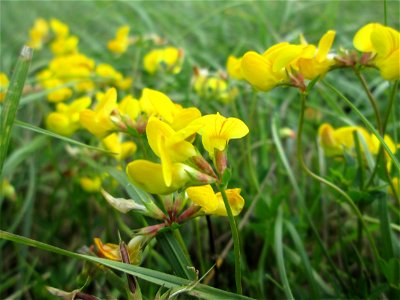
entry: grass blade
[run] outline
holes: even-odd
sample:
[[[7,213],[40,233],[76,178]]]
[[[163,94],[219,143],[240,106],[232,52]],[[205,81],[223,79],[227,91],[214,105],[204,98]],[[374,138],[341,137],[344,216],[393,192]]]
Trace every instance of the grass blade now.
[[[1,113],[0,134],[0,174],[6,157],[9,144],[11,136],[11,130],[14,123],[15,118],[21,96],[24,86],[28,71],[32,58],[33,53],[33,49],[27,46],[23,46],[12,77],[9,86],[5,99],[3,108]]]
[[[189,286],[193,283],[192,281],[168,274],[142,267],[109,260],[101,258],[75,253],[44,243],[31,239],[0,230],[0,238],[54,253],[67,256],[73,258],[89,261],[94,263],[98,263],[111,268],[117,270],[130,274],[147,281],[168,288],[177,288]],[[197,284],[186,290],[188,294],[205,299],[227,299],[237,300],[253,299],[248,297],[236,294],[201,284]]]
[[[283,216],[282,208],[279,208],[278,213],[275,224],[275,230],[274,228],[275,234],[274,233],[275,239],[275,252],[277,260],[277,264],[279,272],[283,286],[286,299],[294,299],[290,288],[289,281],[287,277],[286,270],[284,262],[283,249],[283,238],[282,234]]]
[[[178,276],[187,278],[191,280],[195,280],[196,276],[193,267],[192,269],[193,264],[191,262],[189,258],[182,248],[180,244],[172,231],[167,231],[162,233],[157,236],[157,241],[162,249],[173,269]]]
[[[108,154],[112,154],[113,153],[109,151],[102,148],[91,146],[72,139],[55,133],[41,128],[18,120],[15,120],[15,124],[19,127],[33,131],[39,133],[55,138],[74,145],[87,148],[93,150],[103,152]]]

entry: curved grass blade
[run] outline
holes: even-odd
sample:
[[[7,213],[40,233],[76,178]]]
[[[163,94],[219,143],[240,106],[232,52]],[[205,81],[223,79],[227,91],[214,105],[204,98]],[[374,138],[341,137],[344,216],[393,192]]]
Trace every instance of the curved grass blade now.
[[[32,58],[33,53],[33,49],[27,46],[23,46],[12,77],[9,86],[8,90],[5,97],[4,104],[3,108],[1,112],[0,129],[0,174],[6,157],[9,144],[11,136],[11,130],[14,123],[15,118],[24,85]]]
[[[73,144],[78,146],[87,148],[89,149],[98,151],[103,152],[108,154],[112,154],[113,153],[109,151],[102,148],[91,146],[72,139],[55,133],[41,128],[18,120],[15,120],[15,125],[19,127],[33,131],[39,133],[58,139],[59,139],[65,142]]]
[[[276,219],[274,232],[275,242],[275,253],[276,255],[278,268],[281,279],[283,286],[286,299],[292,299],[294,300],[290,287],[288,278],[286,272],[285,263],[284,265],[283,246],[282,226],[283,224],[283,214],[281,206],[278,211],[278,214]]]
[[[78,259],[100,264],[125,273],[130,274],[149,282],[168,288],[175,288],[189,286],[193,283],[193,281],[157,271],[142,267],[109,260],[92,256],[79,254],[62,249],[54,246],[21,236],[0,230],[0,238],[43,250]],[[190,289],[188,289],[188,294],[205,299],[226,299],[239,300],[254,299],[248,297],[236,294],[201,284],[197,284]]]

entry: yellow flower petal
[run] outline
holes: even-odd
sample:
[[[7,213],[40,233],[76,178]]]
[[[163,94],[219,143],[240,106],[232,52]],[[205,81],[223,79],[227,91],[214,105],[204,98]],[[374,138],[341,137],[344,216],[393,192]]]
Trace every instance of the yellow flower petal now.
[[[160,194],[160,195],[172,193],[185,186],[191,179],[188,174],[185,170],[185,165],[178,163],[174,163],[172,166],[172,178],[171,185],[167,186],[165,183],[161,164],[159,164],[144,160],[136,160],[130,163],[129,163],[126,169],[126,172],[131,180],[141,188],[148,192],[152,194]]]
[[[186,189],[186,192],[188,196],[192,201],[195,204],[202,207],[203,211],[208,214],[213,214],[213,212],[217,209],[218,205],[218,200],[211,186],[212,185],[206,185],[202,186],[198,186],[190,187]]]

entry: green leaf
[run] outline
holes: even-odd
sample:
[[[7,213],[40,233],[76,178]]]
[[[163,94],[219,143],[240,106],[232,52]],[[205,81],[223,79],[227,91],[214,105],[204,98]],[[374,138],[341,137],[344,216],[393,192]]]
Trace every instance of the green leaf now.
[[[174,271],[178,276],[187,278],[192,280],[196,280],[196,274],[192,263],[189,258],[189,257],[182,247],[181,243],[179,243],[174,233],[175,231],[168,230],[163,232],[157,236],[157,241],[162,249],[164,254],[171,265],[171,266]]]
[[[96,263],[130,274],[149,282],[168,288],[174,288],[188,286],[192,283],[192,281],[168,274],[142,267],[109,260],[92,256],[75,253],[44,243],[24,237],[0,230],[0,238],[36,248],[66,256]],[[192,289],[188,290],[188,294],[205,299],[227,299],[238,300],[253,299],[248,297],[236,294],[201,284],[197,284]]]
[[[23,46],[12,77],[10,82],[8,90],[6,94],[3,106],[1,113],[0,128],[0,175],[6,157],[9,144],[11,136],[11,130],[15,120],[16,114],[26,78],[31,61],[33,53],[33,49],[27,46]]]

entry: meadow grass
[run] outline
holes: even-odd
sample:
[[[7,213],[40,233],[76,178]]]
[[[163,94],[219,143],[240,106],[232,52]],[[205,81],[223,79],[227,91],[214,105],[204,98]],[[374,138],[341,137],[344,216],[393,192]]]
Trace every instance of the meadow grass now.
[[[318,126],[327,121],[335,126],[354,125],[365,126],[363,118],[346,102],[347,98],[372,125],[376,125],[373,109],[361,84],[351,71],[339,69],[329,73],[308,95],[307,106],[318,113],[318,118],[309,118],[299,125],[299,116],[303,106],[297,91],[282,87],[267,93],[255,92],[249,85],[241,84],[238,99],[228,104],[208,101],[196,96],[191,87],[192,68],[196,66],[217,70],[224,69],[228,54],[241,55],[250,49],[260,52],[280,41],[296,42],[302,32],[308,41],[314,43],[329,29],[336,30],[335,48],[352,48],[352,37],[360,27],[370,22],[384,22],[384,1],[52,1],[1,1],[0,71],[11,74],[21,47],[28,38],[28,32],[36,18],[57,18],[70,26],[70,31],[80,38],[80,51],[96,60],[109,63],[124,73],[136,74],[131,92],[138,98],[143,87],[157,88],[184,106],[196,105],[204,114],[219,111],[222,115],[239,117],[250,129],[250,134],[244,139],[232,142],[229,153],[232,169],[230,185],[240,187],[246,203],[244,211],[236,219],[239,228],[243,295],[259,299],[379,299],[399,296],[399,214],[399,204],[389,199],[379,186],[370,193],[354,188],[360,181],[359,159],[345,156],[346,164],[324,157],[318,141]],[[65,144],[73,145],[68,139],[60,140],[38,127],[44,127],[43,120],[50,110],[43,93],[22,95],[8,152],[1,175],[10,179],[17,192],[16,200],[9,200],[0,195],[0,229],[73,252],[79,252],[82,247],[92,245],[95,236],[114,243],[118,241],[118,230],[124,239],[148,221],[134,213],[123,215],[110,208],[102,195],[83,192],[70,170],[85,169],[89,173],[109,172],[108,160],[66,155]],[[35,244],[34,248],[0,240],[1,271],[0,280],[0,296],[12,299],[53,299],[44,286],[51,286],[70,291],[83,287],[88,277],[93,278],[88,291],[105,299],[124,298],[125,277],[107,270],[105,276],[88,259],[68,254],[71,258],[53,254],[57,249]],[[193,296],[225,298],[234,296],[208,288],[213,287],[235,293],[235,258],[233,248],[225,248],[232,242],[227,218],[211,217],[209,225],[204,218],[181,226],[177,240],[158,241],[148,246],[142,266],[148,269],[192,279],[189,271],[174,269],[186,264],[184,254],[177,255],[184,260],[171,265],[172,258],[164,252],[169,243],[183,242],[187,247],[189,256],[203,278],[202,284],[189,293]],[[171,44],[185,50],[185,61],[181,73],[164,81],[140,72],[144,50],[133,51],[129,61],[112,56],[106,49],[106,43],[121,25],[129,25],[134,35],[159,34]],[[396,143],[400,143],[400,118],[399,95],[393,85],[378,77],[378,70],[367,70],[365,76],[373,95],[378,101],[378,109],[384,115],[393,89],[394,106],[387,122],[386,131]],[[163,281],[166,289],[191,284],[176,278],[118,265],[111,262],[108,266],[138,276],[143,299],[153,299]],[[302,161],[314,172],[340,186],[352,202],[346,202],[346,196],[307,175],[302,168],[295,139],[280,134],[282,128],[289,128],[296,132],[302,127]],[[27,83],[35,83],[33,74],[48,63],[51,53],[45,52],[33,55]],[[387,1],[387,25],[399,29],[400,5],[398,1]],[[215,255],[222,254],[223,263],[216,273],[205,274],[214,264]],[[139,195],[116,173],[115,177],[131,197]],[[27,244],[34,243],[1,233],[0,237]],[[382,169],[378,171],[380,185],[387,185]],[[214,254],[209,244],[210,223],[214,240]],[[84,136],[86,144],[96,145],[94,137]],[[354,213],[353,203],[361,214]],[[336,93],[331,84],[342,94]]]

